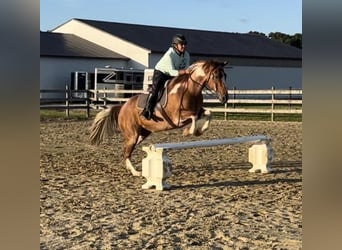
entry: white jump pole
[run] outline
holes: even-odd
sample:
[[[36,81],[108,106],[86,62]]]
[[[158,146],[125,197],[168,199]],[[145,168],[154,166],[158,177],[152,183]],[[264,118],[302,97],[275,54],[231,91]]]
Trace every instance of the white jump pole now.
[[[258,135],[254,136],[249,136],[232,138],[218,139],[209,140],[197,141],[184,142],[174,143],[167,143],[150,145],[155,149],[159,148],[163,148],[164,150],[175,149],[197,148],[198,147],[211,147],[224,145],[228,145],[241,143],[252,142],[257,142],[261,141],[272,140],[268,137],[263,135]]]
[[[249,162],[252,163],[252,167],[248,172],[254,172],[259,171],[263,173],[267,173],[271,171],[269,164],[273,159],[273,151],[270,144],[271,138],[264,135],[258,135],[252,136],[230,138],[187,142],[155,144],[147,147],[143,147],[143,150],[148,154],[142,161],[142,175],[147,179],[146,183],[141,187],[144,189],[148,189],[154,187],[158,190],[169,189],[171,186],[164,181],[171,176],[172,170],[172,166],[171,159],[167,156],[166,151],[173,150],[202,147],[211,147],[225,145],[229,145],[248,142],[254,144],[249,149]]]

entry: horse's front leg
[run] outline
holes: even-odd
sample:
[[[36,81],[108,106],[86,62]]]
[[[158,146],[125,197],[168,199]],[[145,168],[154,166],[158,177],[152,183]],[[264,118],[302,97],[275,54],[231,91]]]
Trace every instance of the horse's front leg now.
[[[192,121],[190,126],[185,127],[185,129],[183,131],[183,136],[187,136],[191,134],[194,134],[194,131],[196,131],[196,116],[193,115],[191,116],[190,117]]]
[[[197,136],[202,135],[209,127],[210,123],[212,119],[212,115],[211,111],[207,110],[203,110],[203,114],[202,114],[201,118],[196,121],[196,125],[195,127],[197,128],[195,132],[194,130],[194,135]]]
[[[192,116],[190,117],[192,121],[191,125],[185,128],[183,132],[183,135],[186,136],[191,134],[197,136],[199,136],[203,134],[209,127],[210,122],[212,118],[212,113],[208,110],[204,110],[204,108],[202,114],[198,119],[196,116]]]

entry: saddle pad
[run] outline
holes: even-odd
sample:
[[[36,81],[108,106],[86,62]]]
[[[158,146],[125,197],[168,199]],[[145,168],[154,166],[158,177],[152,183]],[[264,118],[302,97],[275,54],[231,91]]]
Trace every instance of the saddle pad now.
[[[167,103],[167,92],[166,83],[165,86],[161,91],[161,97],[158,97],[157,103],[159,102],[164,109]],[[146,105],[148,94],[140,94],[138,97],[137,104],[137,108],[140,109],[144,109]]]
[[[137,105],[136,103],[138,109],[144,109],[145,106],[147,101],[148,94],[140,94],[138,97],[137,101]]]

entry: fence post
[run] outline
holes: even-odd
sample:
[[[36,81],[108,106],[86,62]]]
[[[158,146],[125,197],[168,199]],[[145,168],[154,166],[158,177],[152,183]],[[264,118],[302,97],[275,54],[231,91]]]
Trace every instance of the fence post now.
[[[66,102],[66,116],[69,117],[69,88],[67,83],[66,85],[66,96],[65,94]]]
[[[236,98],[236,91],[235,93],[236,89],[236,86],[234,86],[233,89],[234,93],[233,91],[233,100],[237,99]],[[235,102],[232,103],[232,108],[235,108]]]
[[[292,95],[292,88],[293,87],[289,86],[289,106],[288,104],[289,108],[290,109],[291,109],[291,105]]]
[[[86,105],[86,115],[88,119],[90,116],[90,100],[89,85],[89,81],[90,80],[86,79],[85,87],[85,91]]]
[[[274,119],[274,111],[273,113],[274,109],[274,103],[275,97],[274,92],[275,88],[276,87],[272,86],[272,96],[271,111],[271,120],[273,123]]]
[[[107,88],[105,86],[104,88],[104,105],[106,108],[107,104],[107,91],[106,93]]]
[[[90,102],[89,98],[90,94],[89,95],[89,90],[87,89],[85,93],[86,93],[86,115],[88,119],[90,116]]]
[[[228,116],[227,107],[228,109],[227,101],[224,105],[225,108],[224,117],[225,122],[227,119],[227,114]]]
[[[98,106],[99,100],[99,90],[96,88],[98,87],[96,87],[95,91],[95,95],[96,109],[99,109],[99,104]],[[97,86],[96,84],[95,82],[95,87],[96,85]]]

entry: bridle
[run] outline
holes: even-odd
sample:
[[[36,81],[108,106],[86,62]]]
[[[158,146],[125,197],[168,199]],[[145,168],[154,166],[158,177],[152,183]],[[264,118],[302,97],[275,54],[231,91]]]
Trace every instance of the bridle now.
[[[209,81],[210,78],[213,77],[213,73],[215,69],[211,71],[208,78],[204,81],[202,82],[204,83],[201,83],[192,78],[192,74],[193,72],[190,73],[190,79],[196,84],[202,88],[205,88],[211,92],[214,93],[214,92],[211,88],[210,89],[207,85]],[[225,76],[225,73],[224,74]]]
[[[202,85],[199,81],[197,81],[192,78],[192,75],[193,71],[190,75],[190,79],[196,84],[201,87],[203,87],[203,83]],[[205,84],[204,85],[205,88],[207,84],[205,82],[208,80],[204,81]]]

